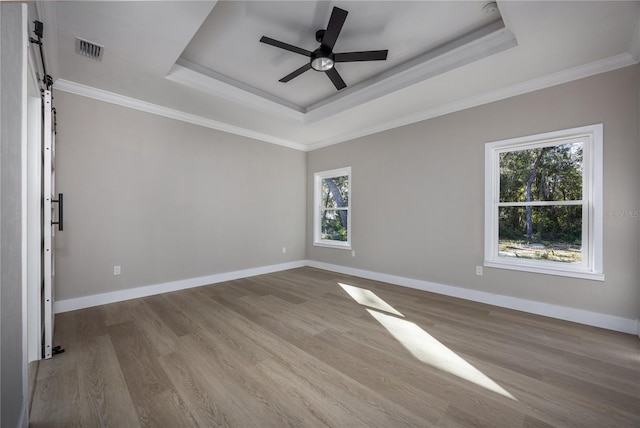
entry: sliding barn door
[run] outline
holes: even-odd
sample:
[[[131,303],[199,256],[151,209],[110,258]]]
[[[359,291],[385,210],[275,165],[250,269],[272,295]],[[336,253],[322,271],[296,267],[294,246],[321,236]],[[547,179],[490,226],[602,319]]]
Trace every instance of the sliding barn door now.
[[[43,346],[43,355],[45,359],[52,358],[53,352],[54,313],[53,307],[54,301],[54,287],[55,265],[54,261],[55,237],[55,232],[58,227],[62,231],[62,195],[55,196],[55,122],[51,91],[48,89],[44,91],[43,104],[43,235]]]

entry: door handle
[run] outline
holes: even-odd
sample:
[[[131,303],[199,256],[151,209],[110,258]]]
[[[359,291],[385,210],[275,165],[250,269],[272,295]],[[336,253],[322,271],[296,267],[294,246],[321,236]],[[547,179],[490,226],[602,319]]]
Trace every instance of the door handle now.
[[[58,221],[52,221],[51,224],[54,225],[58,224],[58,229],[59,231],[63,231],[63,193],[58,193],[58,199],[52,199],[51,203],[58,203]]]

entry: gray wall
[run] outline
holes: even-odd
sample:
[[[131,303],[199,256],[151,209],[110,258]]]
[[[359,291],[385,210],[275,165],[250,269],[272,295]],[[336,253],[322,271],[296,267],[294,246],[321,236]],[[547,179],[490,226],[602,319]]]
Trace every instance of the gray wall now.
[[[605,282],[585,280],[486,268],[484,276],[475,276],[475,267],[483,262],[484,146],[485,142],[602,122],[605,130],[605,211],[640,210],[639,137],[639,67],[634,66],[448,115],[307,153],[296,151],[61,92],[54,94],[59,116],[58,149],[58,190],[65,193],[65,231],[57,235],[56,298],[60,300],[297,260],[308,259],[635,319],[639,314],[638,295],[640,221],[636,218],[605,218]],[[356,257],[343,250],[313,247],[311,237],[312,176],[314,172],[349,165],[353,166],[353,241]],[[113,276],[113,265],[122,265],[122,276]]]
[[[58,117],[57,153],[57,188],[65,197],[65,230],[56,235],[56,299],[60,300],[305,259],[305,222],[306,174],[305,153],[58,91],[54,93]],[[114,276],[113,265],[121,265],[122,275]],[[287,253],[282,255],[282,247],[287,247]]]
[[[0,8],[0,197],[1,202],[0,209],[0,360],[0,427],[18,427],[23,409],[24,392],[23,371],[23,337],[22,308],[22,200],[21,189],[22,171],[21,166],[22,116],[26,95],[23,91],[24,67],[23,40],[25,32],[22,5],[1,3]]]
[[[308,153],[307,190],[307,258],[313,260],[586,310],[632,319],[638,318],[639,304],[638,278],[640,278],[639,248],[640,218],[604,218],[604,269],[607,281],[601,282],[497,269],[484,268],[484,276],[475,276],[475,266],[483,264],[484,150],[486,142],[604,122],[604,209],[610,211],[640,210],[639,173],[640,148],[638,122],[638,66],[633,66],[425,121]],[[352,239],[356,257],[349,251],[312,246],[312,178],[314,172],[352,165]]]

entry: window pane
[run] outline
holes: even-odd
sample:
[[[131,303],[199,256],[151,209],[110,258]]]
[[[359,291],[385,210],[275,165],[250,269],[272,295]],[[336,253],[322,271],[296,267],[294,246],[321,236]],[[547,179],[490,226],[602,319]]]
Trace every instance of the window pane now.
[[[345,242],[348,240],[347,228],[348,212],[347,210],[324,210],[321,214],[321,239],[326,240],[342,241]]]
[[[506,152],[499,155],[500,169],[500,202],[549,201],[582,200],[583,146],[581,141],[555,146]]]
[[[349,186],[348,180],[348,176],[344,176],[325,178],[322,182],[322,202],[324,207],[331,208],[340,208],[348,206],[348,190]]]
[[[529,259],[539,259],[570,263],[582,262],[582,205],[572,205],[570,206],[511,207],[499,207],[499,256]]]

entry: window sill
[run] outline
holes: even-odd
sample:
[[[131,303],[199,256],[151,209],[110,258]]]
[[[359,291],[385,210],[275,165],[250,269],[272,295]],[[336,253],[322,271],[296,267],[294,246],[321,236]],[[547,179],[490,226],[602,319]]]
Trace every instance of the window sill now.
[[[603,273],[600,273],[583,270],[573,269],[558,269],[551,267],[517,264],[494,261],[485,261],[483,266],[487,267],[514,270],[535,273],[569,277],[591,280],[598,281],[604,281],[605,277]]]
[[[350,243],[342,243],[338,241],[317,241],[312,244],[315,246],[329,248],[334,248],[338,249],[351,250],[352,248]]]

